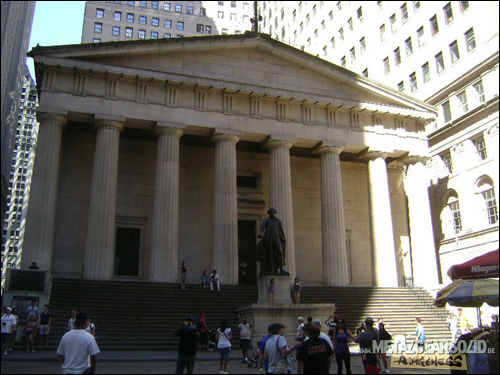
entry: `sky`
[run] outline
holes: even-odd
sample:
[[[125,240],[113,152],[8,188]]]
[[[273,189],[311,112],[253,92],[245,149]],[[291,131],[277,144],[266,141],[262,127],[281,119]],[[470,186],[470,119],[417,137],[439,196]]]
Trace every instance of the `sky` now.
[[[38,44],[41,46],[47,46],[73,44],[80,44],[82,32],[84,15],[85,1],[36,1],[33,23],[28,51],[29,51]],[[35,80],[33,59],[28,57],[27,64],[32,76]]]

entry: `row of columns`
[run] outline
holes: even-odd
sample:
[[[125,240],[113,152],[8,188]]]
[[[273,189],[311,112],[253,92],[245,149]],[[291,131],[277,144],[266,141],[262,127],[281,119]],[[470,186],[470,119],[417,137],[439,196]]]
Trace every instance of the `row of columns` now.
[[[120,133],[123,129],[123,120],[101,118],[96,120],[97,135],[90,197],[87,236],[84,259],[83,278],[95,280],[107,280],[113,277],[118,158]],[[155,282],[176,282],[176,273],[164,271],[176,268],[178,248],[179,153],[182,130],[159,124],[156,130],[158,138],[149,279]],[[32,203],[25,244],[29,257],[23,256],[24,264],[36,258],[41,269],[51,269],[53,250],[60,148],[63,128],[66,124],[66,117],[54,114],[39,115],[40,127],[37,157],[33,180],[37,185],[32,191]],[[228,284],[238,284],[238,234],[236,145],[239,140],[238,135],[216,132],[212,137],[215,147],[215,174],[213,228],[213,269],[223,270]],[[320,157],[320,165],[323,272],[323,286],[344,286],[349,285],[340,159],[341,147],[323,142],[316,150]],[[384,154],[372,154],[368,161],[368,172],[371,208],[371,222],[374,258],[375,286],[397,286],[398,282],[387,171]],[[293,141],[271,138],[263,145],[270,151],[270,206],[276,208],[287,238],[286,268],[293,277],[296,273],[290,154]],[[410,213],[420,210],[423,201],[428,201],[427,190],[422,187],[408,197],[417,206],[410,206]],[[422,239],[430,229],[424,226],[411,231],[424,243],[418,246],[432,246],[432,235],[430,242]]]

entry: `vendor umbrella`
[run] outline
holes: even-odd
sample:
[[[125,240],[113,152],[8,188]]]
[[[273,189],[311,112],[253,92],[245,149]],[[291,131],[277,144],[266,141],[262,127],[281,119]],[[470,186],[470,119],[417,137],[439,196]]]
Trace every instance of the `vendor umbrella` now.
[[[448,303],[453,306],[470,307],[480,307],[485,302],[491,306],[499,306],[499,281],[494,279],[486,279],[464,280],[460,279],[455,281],[438,292],[435,302],[435,306],[444,307],[446,303]]]
[[[464,263],[450,267],[447,273],[452,280],[461,279],[473,279],[484,278],[499,277],[499,250],[497,250],[487,253],[472,259]]]

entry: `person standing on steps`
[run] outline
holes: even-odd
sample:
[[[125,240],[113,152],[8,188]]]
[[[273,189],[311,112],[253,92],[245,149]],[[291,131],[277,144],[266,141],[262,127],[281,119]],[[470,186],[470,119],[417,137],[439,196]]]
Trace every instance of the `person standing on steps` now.
[[[181,289],[185,290],[186,275],[187,273],[188,267],[185,261],[182,261],[182,264],[176,268],[181,271]]]

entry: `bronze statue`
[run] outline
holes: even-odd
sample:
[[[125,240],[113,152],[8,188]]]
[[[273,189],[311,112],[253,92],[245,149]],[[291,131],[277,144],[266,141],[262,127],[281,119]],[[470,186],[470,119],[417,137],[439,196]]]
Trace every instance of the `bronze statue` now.
[[[282,224],[280,220],[275,215],[277,212],[273,207],[268,210],[269,217],[263,221],[258,236],[258,237],[263,239],[257,243],[257,258],[261,265],[260,276],[263,276],[269,274],[278,274],[289,275],[289,273],[282,267],[286,265],[286,249],[285,244],[286,242]]]

